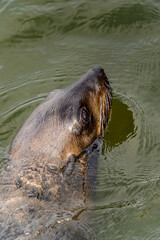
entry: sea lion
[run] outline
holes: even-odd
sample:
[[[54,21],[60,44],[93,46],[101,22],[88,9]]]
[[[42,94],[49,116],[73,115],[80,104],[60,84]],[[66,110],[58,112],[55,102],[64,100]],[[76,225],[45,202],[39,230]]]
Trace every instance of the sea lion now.
[[[31,213],[29,206],[26,211],[26,206],[35,205],[35,199],[42,203],[41,205],[36,202],[36,206],[40,206],[39,215],[46,202],[60,205],[65,204],[67,209],[72,208],[81,201],[85,202],[89,195],[88,181],[92,183],[95,180],[99,137],[103,137],[104,131],[108,121],[112,103],[112,90],[107,77],[104,72],[103,68],[96,66],[88,71],[81,79],[69,87],[52,91],[40,105],[36,108],[23,125],[17,134],[12,143],[9,150],[10,162],[5,175],[9,176],[9,183],[10,189],[8,193],[10,200],[4,196],[0,202],[6,201],[6,205],[3,209],[2,215],[8,211],[17,201],[21,207],[20,213],[23,211],[28,216],[26,212],[35,216],[31,218],[40,220],[36,213],[35,206]],[[11,223],[13,240],[19,230],[20,224],[14,219]],[[22,218],[20,214],[18,220],[24,226],[29,225],[27,216]],[[11,227],[9,226],[0,236],[8,236]],[[42,222],[45,222],[48,216],[43,213]],[[33,237],[33,229],[29,232]],[[25,231],[22,227],[21,234]],[[17,219],[17,214],[13,215]]]
[[[18,176],[16,182],[17,188],[24,188],[30,191],[30,196],[46,196],[43,190],[48,191],[49,188],[55,193],[58,187],[52,180],[54,174],[58,174],[59,170],[63,171],[72,172],[76,159],[76,155],[93,143],[99,136],[103,134],[105,128],[108,120],[111,107],[112,97],[112,91],[108,80],[102,68],[97,66],[90,70],[77,82],[65,89],[52,91],[44,101],[34,111],[24,124],[16,136],[11,145],[9,152]],[[47,182],[48,187],[44,186]]]

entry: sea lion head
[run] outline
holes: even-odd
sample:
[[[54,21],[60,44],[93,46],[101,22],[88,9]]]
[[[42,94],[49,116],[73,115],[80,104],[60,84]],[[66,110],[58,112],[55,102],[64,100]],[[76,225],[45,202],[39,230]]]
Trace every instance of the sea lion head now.
[[[110,111],[111,107],[112,97],[112,92],[109,81],[102,68],[97,66],[88,71],[80,80],[69,87],[64,91],[63,96],[60,96],[59,104],[57,104],[56,110],[57,122],[62,124],[62,131],[65,131],[66,133],[64,138],[66,139],[66,144],[61,154],[65,158],[71,154],[76,154],[83,149],[89,146],[98,136],[103,135],[109,116]]]
[[[12,144],[10,152],[13,158],[29,158],[37,161],[41,158],[45,159],[67,159],[69,155],[75,155],[90,145],[98,136],[103,135],[109,116],[112,99],[112,91],[107,77],[104,72],[103,68],[96,66],[88,71],[81,79],[66,89],[52,91],[44,102],[34,111],[22,127]]]

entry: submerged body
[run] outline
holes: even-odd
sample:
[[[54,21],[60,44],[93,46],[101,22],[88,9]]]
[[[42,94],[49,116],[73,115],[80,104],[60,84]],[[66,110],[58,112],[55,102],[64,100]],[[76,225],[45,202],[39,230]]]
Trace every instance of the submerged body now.
[[[85,202],[90,193],[89,184],[94,182],[96,174],[97,155],[98,153],[97,149],[98,145],[96,139],[100,136],[102,136],[108,120],[111,107],[112,97],[112,91],[108,80],[102,67],[95,67],[90,70],[77,82],[68,88],[61,90],[56,90],[50,93],[46,99],[34,111],[21,128],[12,143],[9,152],[11,161],[5,175],[9,175],[9,182],[14,195],[18,196],[19,202],[23,198],[33,205],[36,198],[40,202],[38,206],[43,205],[47,201],[60,205],[64,205],[69,209]],[[16,229],[15,224],[11,227]],[[9,230],[6,230],[5,235]]]

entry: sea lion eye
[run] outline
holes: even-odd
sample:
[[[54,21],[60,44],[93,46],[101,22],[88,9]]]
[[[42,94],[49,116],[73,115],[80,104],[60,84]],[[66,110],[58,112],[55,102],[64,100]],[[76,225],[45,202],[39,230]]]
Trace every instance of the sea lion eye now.
[[[86,108],[83,107],[81,111],[81,120],[84,125],[87,125],[89,122],[89,113]]]

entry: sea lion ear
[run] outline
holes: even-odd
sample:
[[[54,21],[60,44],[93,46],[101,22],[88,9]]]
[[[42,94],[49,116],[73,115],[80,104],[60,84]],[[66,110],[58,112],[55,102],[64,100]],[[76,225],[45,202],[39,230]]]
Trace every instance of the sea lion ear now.
[[[44,100],[44,102],[45,102],[49,100],[59,96],[61,93],[62,95],[63,89],[56,89],[52,91],[51,91]]]

